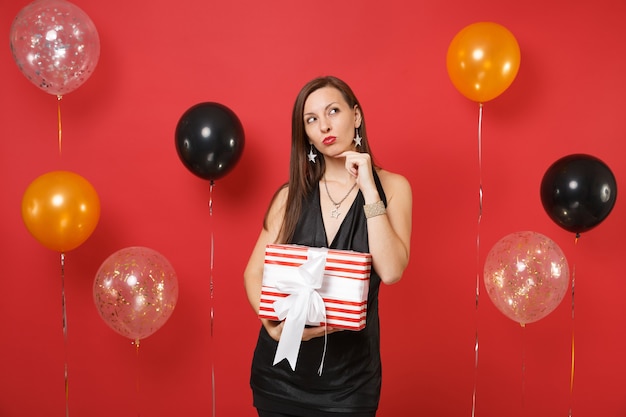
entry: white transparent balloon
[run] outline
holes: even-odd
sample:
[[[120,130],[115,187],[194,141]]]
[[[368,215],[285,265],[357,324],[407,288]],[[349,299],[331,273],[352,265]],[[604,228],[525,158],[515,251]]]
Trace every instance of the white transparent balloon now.
[[[96,27],[87,14],[77,6],[65,0],[37,0],[24,7],[15,17],[10,30],[10,44],[13,57],[21,72],[35,85],[49,94],[61,96],[73,91],[82,85],[92,74],[97,64],[100,53],[100,42]]]
[[[509,234],[497,242],[489,252],[486,258],[484,268],[484,281],[487,292],[494,305],[506,316],[523,325],[537,321],[545,317],[557,308],[565,296],[569,283],[569,269],[566,257],[557,244],[542,234],[530,231],[522,231]]]

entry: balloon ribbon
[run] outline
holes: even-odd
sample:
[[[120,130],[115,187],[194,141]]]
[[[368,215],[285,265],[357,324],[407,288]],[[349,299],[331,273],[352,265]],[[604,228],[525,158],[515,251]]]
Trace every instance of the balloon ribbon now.
[[[70,416],[69,415],[69,393],[68,370],[68,354],[67,319],[66,308],[65,285],[65,255],[62,251],[60,255],[61,277],[62,289],[61,293],[62,297],[62,326],[64,338],[65,350],[64,375],[65,402],[66,404],[66,417]]]
[[[521,372],[522,376],[521,399],[521,404],[522,412],[524,412],[525,406],[525,379],[526,375],[525,372],[526,366],[525,362],[526,352],[525,354],[526,349],[525,332],[526,332],[524,323],[521,323],[522,335],[522,361]]]
[[[213,280],[214,260],[214,245],[213,222],[213,197],[214,181],[210,179],[209,200],[208,204],[209,208],[210,226],[211,231],[210,236],[210,298],[211,302],[210,313],[210,331],[211,341],[213,341],[214,331],[214,284]],[[215,417],[216,413],[216,401],[215,378],[215,372],[214,361],[211,359],[211,375],[212,397],[212,416]],[[213,347],[214,349],[214,344],[212,342]]]
[[[137,413],[138,417],[140,416],[140,363],[139,359],[140,343],[140,339],[136,339],[132,342],[135,346],[136,354],[136,391],[137,397],[136,395],[137,407]]]
[[[575,299],[575,283],[576,267],[576,263],[574,262],[572,270],[571,295],[571,310],[572,326],[571,349],[571,360],[570,383],[570,406],[568,416],[572,417],[573,394],[574,380],[575,358],[575,343],[574,328],[575,306],[574,297]],[[580,234],[576,233],[574,244],[576,247]]]
[[[476,320],[475,345],[474,347],[475,355],[475,364],[474,385],[472,399],[472,417],[475,417],[478,366],[479,341],[478,332],[478,312],[479,300],[480,278],[480,229],[482,217],[483,205],[482,163],[482,130],[483,108],[483,103],[479,103],[478,133],[478,157],[479,179],[479,206],[477,222],[476,253],[476,275],[475,298]]]
[[[58,140],[59,154],[61,154],[62,150],[62,132],[61,105],[62,95],[57,95],[57,107],[58,129]]]

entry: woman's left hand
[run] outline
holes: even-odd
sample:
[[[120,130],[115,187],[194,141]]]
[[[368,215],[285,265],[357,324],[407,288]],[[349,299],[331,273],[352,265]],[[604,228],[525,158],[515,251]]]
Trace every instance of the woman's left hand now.
[[[308,341],[315,338],[320,337],[334,333],[338,331],[342,331],[344,329],[335,328],[331,326],[316,326],[314,327],[305,327],[303,332],[302,341]]]
[[[355,177],[357,185],[363,194],[367,202],[374,202],[379,199],[378,192],[374,180],[372,172],[371,158],[369,154],[352,151],[346,151],[337,156],[345,158],[345,167],[348,172]]]

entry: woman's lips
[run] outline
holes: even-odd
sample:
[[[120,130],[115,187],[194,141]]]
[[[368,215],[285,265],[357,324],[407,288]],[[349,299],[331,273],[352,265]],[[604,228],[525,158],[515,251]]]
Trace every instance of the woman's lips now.
[[[332,136],[327,136],[329,137],[324,138],[323,143],[325,145],[329,145],[333,144],[336,140],[336,137]]]

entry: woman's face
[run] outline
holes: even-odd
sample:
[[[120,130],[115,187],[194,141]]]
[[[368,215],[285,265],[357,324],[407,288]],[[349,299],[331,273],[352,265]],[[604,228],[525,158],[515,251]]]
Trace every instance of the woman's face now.
[[[359,127],[361,122],[361,115],[358,107],[350,108],[340,91],[333,87],[323,87],[311,93],[305,101],[303,119],[305,130],[310,142],[321,152],[328,155],[338,154],[350,149],[354,149],[353,139],[355,134],[355,128]]]

